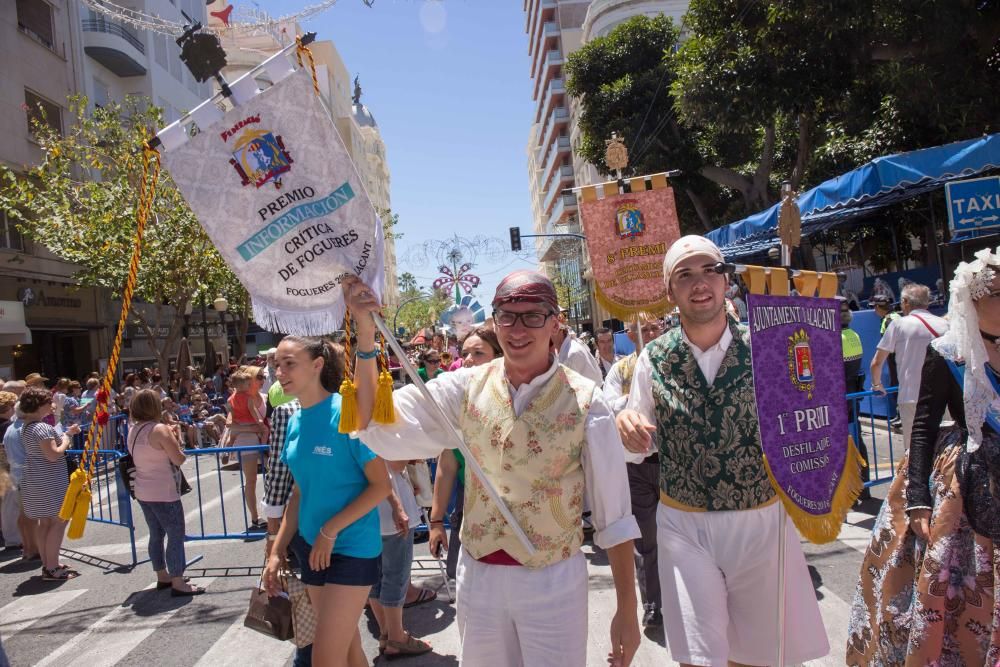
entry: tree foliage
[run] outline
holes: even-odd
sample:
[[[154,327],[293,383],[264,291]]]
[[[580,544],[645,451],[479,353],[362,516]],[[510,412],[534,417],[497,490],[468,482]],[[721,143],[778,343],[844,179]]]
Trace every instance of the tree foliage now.
[[[634,17],[604,36],[590,41],[569,58],[567,91],[578,98],[582,109],[580,154],[607,174],[603,160],[604,140],[615,130],[629,143],[635,173],[681,168],[686,174],[675,181],[693,208],[680,208],[682,222],[690,227],[693,209],[702,223],[716,225],[757,211],[777,201],[782,180],[801,190],[880,155],[962,140],[997,130],[1000,101],[993,93],[1000,81],[1000,73],[986,64],[1000,34],[1000,3],[969,0],[692,0],[685,21],[685,40],[667,18]]]
[[[29,237],[76,266],[75,278],[80,285],[107,288],[118,297],[124,287],[134,244],[136,212],[144,166],[140,146],[163,121],[161,110],[136,97],[89,111],[86,98],[76,97],[69,99],[71,122],[63,136],[41,121],[33,124],[33,131],[44,156],[41,163],[23,175],[0,165],[0,206]],[[185,306],[205,295],[210,301],[222,294],[230,303],[230,311],[246,318],[249,308],[247,294],[218,253],[166,172],[161,171],[151,212],[146,228],[135,296],[149,307],[132,309],[132,316],[145,331],[163,369],[181,336]],[[168,329],[165,339],[158,335],[162,327]]]
[[[409,336],[413,336],[422,328],[439,326],[439,318],[442,312],[454,304],[454,296],[447,290],[422,289],[417,287],[416,281],[412,274],[406,272],[400,276],[400,306],[395,315],[395,326],[404,328]]]

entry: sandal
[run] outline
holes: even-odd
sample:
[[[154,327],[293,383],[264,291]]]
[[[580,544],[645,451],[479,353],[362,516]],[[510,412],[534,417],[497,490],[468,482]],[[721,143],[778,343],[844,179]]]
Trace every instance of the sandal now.
[[[388,660],[392,660],[399,657],[421,655],[432,651],[433,649],[430,644],[422,640],[418,639],[407,633],[407,640],[404,642],[398,642],[387,639],[386,646],[386,651],[383,655]],[[387,649],[393,649],[396,651],[391,653]]]
[[[156,585],[156,590],[165,590],[172,587],[172,581],[162,582],[157,580]],[[185,582],[189,582],[191,578],[187,577],[183,577]]]
[[[66,569],[57,568],[52,571],[42,567],[42,581],[67,581],[76,577],[80,575],[74,571]]]
[[[388,639],[388,634],[380,634],[379,639],[379,655],[385,654],[385,651]]]
[[[431,602],[437,599],[437,593],[428,589],[422,588],[416,599],[403,605],[404,608],[408,608],[422,604],[427,602]]]

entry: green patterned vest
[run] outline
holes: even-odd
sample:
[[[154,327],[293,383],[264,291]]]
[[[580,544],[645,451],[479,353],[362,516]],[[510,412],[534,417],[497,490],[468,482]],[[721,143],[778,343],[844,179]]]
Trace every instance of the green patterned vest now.
[[[689,511],[727,511],[753,509],[776,498],[765,470],[760,443],[747,327],[731,321],[730,326],[733,337],[713,383],[709,385],[682,335],[681,327],[676,327],[646,346],[652,366],[652,386],[660,451],[660,481],[663,501],[670,506]]]

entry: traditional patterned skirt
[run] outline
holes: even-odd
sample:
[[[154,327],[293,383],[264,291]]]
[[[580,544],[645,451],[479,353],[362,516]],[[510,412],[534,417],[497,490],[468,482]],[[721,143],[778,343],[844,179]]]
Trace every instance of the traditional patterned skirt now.
[[[929,547],[909,529],[904,508],[908,456],[903,458],[874,526],[872,540],[864,559],[851,611],[846,660],[847,666],[905,667],[994,667],[1000,657],[1000,608],[997,585],[1000,556],[992,541],[973,532],[966,517],[955,469],[961,442],[953,442],[937,455],[930,481],[934,504],[930,526],[931,537]]]

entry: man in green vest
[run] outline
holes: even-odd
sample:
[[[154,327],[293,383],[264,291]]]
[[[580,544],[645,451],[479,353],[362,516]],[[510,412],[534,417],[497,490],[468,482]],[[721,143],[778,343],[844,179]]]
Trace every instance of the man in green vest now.
[[[851,393],[863,391],[864,387],[864,375],[861,369],[863,352],[863,346],[860,336],[850,327],[853,317],[848,301],[842,297],[838,297],[840,304],[842,350],[843,354],[846,392]],[[868,451],[862,437],[862,432],[858,422],[857,401],[847,401],[847,413],[849,417],[849,429],[858,424],[857,429],[851,432],[858,450],[867,464],[862,469],[862,479],[867,483],[870,479],[870,472]],[[864,501],[871,498],[870,490],[866,487],[859,496],[858,501]]]
[[[778,583],[779,507],[763,463],[750,354],[749,329],[727,316],[725,302],[726,276],[715,271],[723,257],[717,246],[701,236],[686,236],[673,243],[663,260],[668,299],[679,308],[680,325],[647,345],[637,360],[627,406],[616,418],[624,446],[632,452],[648,452],[655,434],[660,456],[660,501],[657,511],[657,542],[664,625],[671,658],[683,665],[712,666],[730,664],[775,665],[779,630],[776,616]],[[785,542],[786,662],[800,663],[827,655],[829,646],[795,526],[786,518],[788,537]]]

